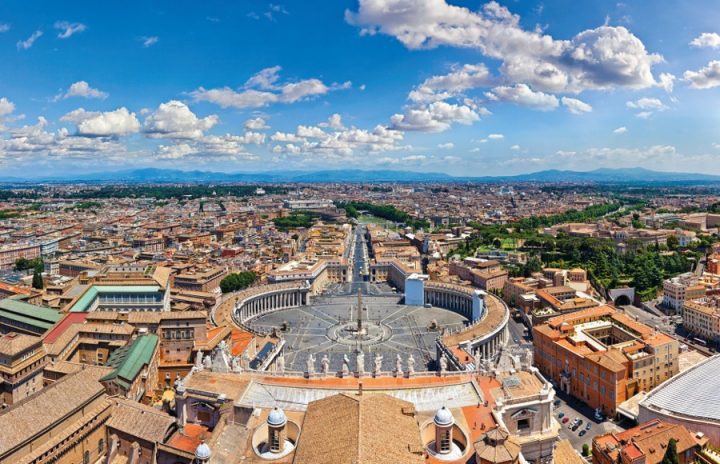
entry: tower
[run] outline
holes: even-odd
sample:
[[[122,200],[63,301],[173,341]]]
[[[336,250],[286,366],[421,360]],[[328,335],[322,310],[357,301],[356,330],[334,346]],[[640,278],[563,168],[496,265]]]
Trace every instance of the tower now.
[[[433,420],[435,425],[435,451],[440,454],[447,454],[451,452],[453,443],[452,436],[452,432],[454,425],[454,418],[450,410],[443,406],[436,412]]]
[[[269,414],[267,420],[268,431],[267,448],[271,453],[281,453],[284,451],[286,440],[286,432],[285,427],[287,423],[287,418],[282,409],[275,407]]]

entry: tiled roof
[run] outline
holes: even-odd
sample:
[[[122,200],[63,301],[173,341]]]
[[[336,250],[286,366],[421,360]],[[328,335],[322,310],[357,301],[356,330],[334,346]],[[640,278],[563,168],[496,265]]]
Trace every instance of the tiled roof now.
[[[132,401],[118,398],[115,401],[111,419],[107,422],[107,426],[114,429],[153,443],[163,442],[175,420],[172,416],[151,407]]]
[[[87,403],[104,392],[104,387],[98,382],[98,378],[107,373],[107,368],[87,367],[79,372],[67,376],[37,393],[20,401],[4,411],[0,412],[0,462],[3,454],[50,427],[78,408]]]
[[[404,408],[413,408],[412,404],[384,394],[340,394],[309,403],[303,423],[303,431],[295,453],[294,464],[350,464],[354,463],[373,464],[418,464],[424,462],[423,454],[415,451],[423,449],[418,425],[414,416],[402,412]]]
[[[41,341],[39,337],[18,333],[8,333],[0,336],[0,354],[8,356],[14,356],[28,349],[37,344]]]
[[[120,380],[131,382],[136,378],[143,366],[150,363],[159,339],[157,335],[150,334],[139,336],[138,338],[128,346],[114,351],[108,360],[107,365],[115,370],[99,380],[103,381]]]

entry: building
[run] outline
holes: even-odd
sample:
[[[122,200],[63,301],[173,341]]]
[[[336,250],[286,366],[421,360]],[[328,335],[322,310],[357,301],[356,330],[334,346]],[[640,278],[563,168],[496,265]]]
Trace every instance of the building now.
[[[695,336],[713,342],[718,342],[720,339],[720,297],[716,296],[709,296],[707,297],[693,300],[685,301],[682,307],[683,328]]]
[[[210,267],[212,268],[185,271],[175,276],[173,286],[180,289],[185,290],[203,292],[213,292],[218,290],[221,281],[227,274],[225,268],[221,267]]]
[[[705,296],[705,286],[700,283],[698,276],[692,273],[686,273],[664,281],[663,284],[663,306],[678,311],[681,309],[686,299],[690,300],[700,298]]]
[[[113,352],[105,365],[113,371],[99,379],[105,386],[108,393],[112,395],[121,395],[135,401],[139,401],[151,398],[158,383],[158,336],[153,334],[146,334],[138,337],[128,345]]]
[[[533,327],[533,341],[535,349],[535,362],[542,373],[556,383],[560,389],[607,415],[616,416],[618,405],[641,391],[648,391],[677,374],[679,370],[679,342],[674,339],[632,319],[610,306],[600,306],[549,319],[545,324]]]
[[[51,328],[56,323],[60,320],[61,315],[57,310],[41,306],[30,304],[17,298],[7,298],[0,301],[0,333],[14,332],[40,336]]]
[[[109,420],[112,405],[98,379],[107,372],[106,368],[87,367],[64,378],[34,395],[24,399],[0,412],[0,463],[44,463],[71,464],[96,462],[105,455],[106,445],[105,429],[104,424]]]
[[[412,404],[383,394],[340,394],[309,403],[303,422],[301,438],[295,452],[294,464],[380,464],[391,462],[395,464],[420,464],[424,462],[423,449],[418,426],[415,416],[415,409]]]
[[[695,463],[696,455],[708,441],[702,434],[696,435],[681,425],[668,423],[655,419],[619,433],[611,433],[592,437],[592,464],[642,463],[647,464],[660,464],[665,454],[670,439],[675,439],[680,464]]]
[[[647,395],[639,404],[638,422],[643,423],[656,419],[672,424],[679,424],[695,432],[701,432],[708,438],[711,445],[715,447],[720,446],[720,404],[717,400],[717,380],[720,369],[720,355],[715,355],[674,377],[651,391]]]
[[[11,332],[0,336],[0,405],[4,407],[15,403],[41,390],[43,383],[43,369],[47,363],[47,357],[40,338],[30,335]]]

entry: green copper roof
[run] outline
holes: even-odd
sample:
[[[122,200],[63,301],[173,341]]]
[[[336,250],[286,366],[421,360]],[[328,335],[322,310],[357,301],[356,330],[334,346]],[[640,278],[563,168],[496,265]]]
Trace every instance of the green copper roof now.
[[[74,304],[70,310],[70,312],[83,312],[88,310],[92,303],[101,293],[129,294],[152,293],[156,293],[161,290],[161,286],[152,285],[138,286],[140,285],[128,286],[118,286],[96,285],[89,288],[78,301]]]
[[[19,318],[16,320],[43,327],[49,327],[58,321],[61,317],[60,312],[54,309],[35,305],[11,298],[0,300],[0,311],[6,317],[10,319]]]
[[[115,350],[107,361],[106,365],[115,369],[111,372],[99,380],[103,381],[113,381],[127,388],[140,372],[144,365],[150,364],[151,360],[159,339],[157,335],[151,334],[147,334],[136,338],[132,343],[122,348]]]

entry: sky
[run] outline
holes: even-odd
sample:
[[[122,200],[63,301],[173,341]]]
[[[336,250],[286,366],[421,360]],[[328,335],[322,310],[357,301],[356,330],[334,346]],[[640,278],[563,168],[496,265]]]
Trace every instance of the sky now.
[[[277,170],[380,169],[437,172],[466,176],[507,175],[551,169],[584,170],[640,166],[661,171],[720,173],[720,9],[716,0],[610,1],[606,0],[480,1],[442,0],[297,0],[274,3],[252,0],[115,2],[6,0],[0,4],[0,176],[38,177],[148,167],[234,172],[253,172]]]

